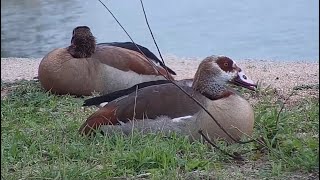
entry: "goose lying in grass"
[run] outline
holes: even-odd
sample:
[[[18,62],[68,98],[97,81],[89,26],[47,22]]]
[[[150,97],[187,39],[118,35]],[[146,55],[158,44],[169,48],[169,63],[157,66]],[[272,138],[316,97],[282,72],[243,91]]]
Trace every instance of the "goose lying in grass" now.
[[[115,99],[93,114],[86,120],[79,130],[81,134],[89,135],[98,129],[108,134],[114,131],[120,131],[128,135],[134,128],[144,133],[153,132],[164,132],[162,133],[177,132],[178,134],[187,135],[193,139],[199,139],[201,135],[197,133],[200,129],[211,138],[221,138],[231,142],[233,141],[224,133],[204,110],[174,85],[170,83],[165,82],[161,84],[151,85],[142,88],[132,93],[116,99],[113,97],[110,99]],[[224,56],[211,56],[206,58],[201,62],[195,75],[192,83],[185,83],[191,81],[186,81],[180,86],[206,107],[206,108],[222,126],[234,139],[239,140],[243,134],[251,135],[253,130],[254,120],[254,113],[250,104],[226,84],[230,83],[250,89],[254,90],[256,86],[244,73],[236,64],[233,60]]]
[[[70,46],[66,48],[57,48],[47,54],[42,60],[39,66],[38,73],[38,77],[41,84],[45,89],[57,94],[90,95],[95,91],[104,94],[110,93],[118,90],[125,89],[142,82],[155,80],[166,79],[160,74],[167,75],[168,79],[173,79],[170,73],[168,75],[165,68],[173,74],[176,74],[172,70],[166,67],[161,63],[159,59],[154,59],[156,56],[145,47],[138,45],[141,50],[147,57],[151,61],[155,62],[155,66],[152,66],[150,62],[141,54],[133,43],[115,43],[96,44],[95,38],[92,34],[90,28],[85,25],[74,28]]]

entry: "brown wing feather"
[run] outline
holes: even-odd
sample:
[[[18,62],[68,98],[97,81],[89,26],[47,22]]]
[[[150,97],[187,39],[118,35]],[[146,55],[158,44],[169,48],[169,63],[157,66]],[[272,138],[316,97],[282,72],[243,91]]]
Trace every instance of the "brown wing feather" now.
[[[90,132],[82,129],[86,127],[90,129],[95,129],[104,124],[118,124],[118,121],[121,121],[125,123],[134,118],[137,119],[145,119],[143,118],[153,119],[159,116],[164,115],[173,118],[196,114],[200,109],[198,105],[180,90],[172,84],[163,84],[144,88],[137,91],[127,96],[112,102],[108,104],[89,117],[85,123],[80,127],[80,132]],[[203,96],[197,93],[193,92],[192,88],[188,86],[182,86],[186,91],[191,94],[193,93],[194,97],[202,102],[205,98]],[[88,135],[87,133],[84,134]]]
[[[113,46],[103,45],[99,45],[96,47],[96,51],[92,56],[92,58],[95,58],[100,60],[100,62],[121,70],[126,71],[131,71],[135,72],[139,74],[152,75],[160,75],[160,73],[155,69],[158,69],[162,74],[166,74],[166,70],[159,66],[157,66],[153,67],[148,60],[146,60],[144,56],[137,52],[123,48]],[[172,79],[173,79],[171,75],[168,76]]]
[[[88,118],[84,124],[83,123],[79,130],[79,131],[81,134],[88,135],[95,132],[93,131],[97,129],[102,125],[114,124],[118,124],[115,113],[117,108],[116,106],[111,106],[111,105],[107,107],[109,108],[104,109],[103,111],[99,110],[90,116]]]

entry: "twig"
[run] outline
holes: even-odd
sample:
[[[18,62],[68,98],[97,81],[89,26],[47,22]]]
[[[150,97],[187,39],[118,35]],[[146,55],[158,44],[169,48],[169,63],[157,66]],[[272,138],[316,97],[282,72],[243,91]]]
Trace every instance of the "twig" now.
[[[112,12],[101,0],[98,0],[107,10],[115,20],[122,29],[124,31],[131,41],[136,47],[139,51],[144,57],[151,65],[158,73],[168,80],[170,80],[169,77],[166,76],[156,68],[156,65],[148,58],[147,57],[139,47],[134,41],[133,39],[122,25]]]
[[[173,84],[180,90],[184,93],[203,109],[215,122],[224,133],[231,139],[235,142],[242,144],[246,143],[248,142],[243,142],[234,138],[234,137],[225,130],[222,126],[213,116],[202,104],[183,89],[177,84],[169,78],[167,77],[163,74],[156,68],[155,68],[162,76],[168,80]],[[152,61],[147,58],[145,54],[144,54],[133,40],[129,34],[121,24],[118,20],[113,14],[109,8],[100,0],[98,0],[108,11],[113,17],[119,25],[124,31],[130,39],[135,45],[140,52],[153,67],[155,67],[155,65]],[[162,55],[161,57],[162,61],[163,61]],[[142,5],[143,9],[145,8]]]
[[[132,123],[131,138],[131,145],[133,142],[133,136],[135,124],[136,109],[137,98],[138,88],[137,86],[136,89],[135,93],[134,106],[134,110],[133,108],[134,113],[133,111]]]
[[[157,68],[155,68],[158,72],[161,75],[166,79],[168,80],[184,93],[190,98],[204,110],[215,122],[224,133],[234,141],[240,144],[244,144],[249,143],[254,141],[257,142],[267,148],[266,144],[261,141],[262,140],[255,139],[244,141],[237,140],[230,135],[217,121],[212,115],[199,101],[194,98],[188,93],[173,81],[160,72]],[[100,0],[99,1],[109,12],[117,22],[130,39],[135,45],[136,47],[140,52],[148,61],[154,67],[155,67],[154,63],[147,58],[146,56],[136,44],[128,33],[106,5]],[[165,65],[165,63],[162,56],[158,46],[156,42],[148,22],[142,1],[140,0],[144,13],[145,17],[148,27],[158,51],[163,64]],[[210,144],[226,154],[230,156],[235,159],[241,159],[243,158],[236,153],[233,153],[238,155],[233,155],[226,153],[228,152],[223,151],[210,141],[202,132],[199,132]],[[283,108],[282,108],[278,115],[277,122],[278,124],[278,120],[281,112]],[[167,67],[166,71],[168,75]]]
[[[243,156],[242,158],[240,154],[235,152],[234,154],[233,152],[233,155],[225,151],[220,148],[215,144],[211,141],[210,140],[209,138],[204,135],[202,130],[200,129],[198,132],[208,143],[217,149],[224,154],[230,157],[231,157],[236,160],[243,161],[244,161],[244,160]]]
[[[165,69],[167,73],[168,76],[168,73],[167,66],[166,66],[163,58],[159,48],[156,41],[150,26],[148,20],[145,10],[143,3],[143,1],[141,0],[140,1],[142,8],[145,20],[148,27],[150,33],[152,37],[154,43],[156,47],[162,62],[164,65]]]
[[[276,124],[277,129],[278,129],[278,125],[280,117],[280,115],[284,108],[287,102],[294,93],[294,91],[292,91],[290,95],[286,98],[281,107],[277,115]]]

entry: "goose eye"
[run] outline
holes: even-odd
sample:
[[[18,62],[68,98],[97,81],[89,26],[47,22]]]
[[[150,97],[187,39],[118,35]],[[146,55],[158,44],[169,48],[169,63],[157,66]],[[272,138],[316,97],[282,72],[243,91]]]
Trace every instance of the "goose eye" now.
[[[228,67],[228,63],[226,61],[224,64],[225,67]]]

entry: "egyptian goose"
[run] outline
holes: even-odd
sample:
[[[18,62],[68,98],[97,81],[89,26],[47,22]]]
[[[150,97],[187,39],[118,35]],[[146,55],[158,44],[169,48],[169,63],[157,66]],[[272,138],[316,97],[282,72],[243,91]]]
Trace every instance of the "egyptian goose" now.
[[[89,135],[99,128],[105,133],[109,133],[115,130],[124,132],[126,134],[130,133],[133,127],[144,132],[156,132],[161,131],[165,133],[173,131],[197,139],[201,138],[197,131],[201,129],[211,138],[220,138],[233,142],[216,124],[203,109],[174,85],[170,83],[163,82],[162,84],[146,86],[128,95],[122,97],[110,102],[89,117],[79,130],[81,134]],[[203,104],[219,123],[231,134],[234,139],[239,140],[243,134],[251,135],[253,130],[254,118],[254,113],[250,104],[232,89],[225,84],[230,83],[250,89],[254,90],[256,86],[244,73],[236,64],[233,60],[224,56],[211,56],[206,58],[201,62],[195,75],[192,83],[185,82],[180,84],[183,89]],[[135,121],[132,121],[133,117]]]
[[[90,95],[95,91],[104,94],[110,93],[119,90],[128,88],[138,83],[155,80],[166,79],[160,74],[167,75],[168,79],[173,79],[170,73],[168,75],[165,68],[170,72],[175,72],[161,64],[159,59],[155,59],[155,55],[151,53],[148,49],[138,45],[150,60],[155,62],[154,67],[138,50],[138,48],[134,49],[133,44],[127,43],[116,43],[96,44],[95,38],[92,34],[90,28],[85,25],[74,28],[70,46],[65,48],[58,48],[48,53],[42,60],[39,66],[38,72],[38,76],[41,84],[45,89],[57,94]]]

